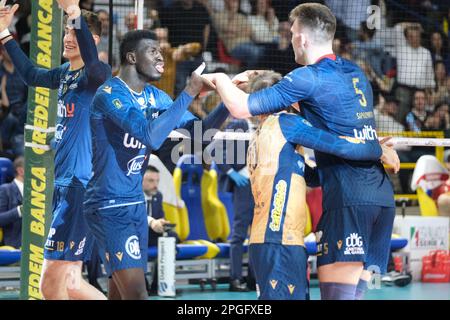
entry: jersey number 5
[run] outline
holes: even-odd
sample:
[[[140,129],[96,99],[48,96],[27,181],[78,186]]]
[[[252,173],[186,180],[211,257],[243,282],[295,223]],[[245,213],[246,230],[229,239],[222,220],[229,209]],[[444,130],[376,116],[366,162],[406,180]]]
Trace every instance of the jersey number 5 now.
[[[365,107],[367,106],[367,102],[365,97],[363,91],[357,87],[357,86],[359,82],[359,78],[353,78],[353,84],[355,91],[357,95],[361,95],[361,99],[359,99],[359,102],[361,106]]]

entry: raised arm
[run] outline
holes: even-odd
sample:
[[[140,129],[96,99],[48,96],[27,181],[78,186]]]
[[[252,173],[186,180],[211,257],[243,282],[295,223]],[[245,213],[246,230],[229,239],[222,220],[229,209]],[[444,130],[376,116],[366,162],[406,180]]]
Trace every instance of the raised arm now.
[[[382,150],[378,141],[365,141],[354,138],[341,138],[337,136],[320,129],[313,127],[307,120],[300,116],[289,114],[281,114],[279,117],[280,126],[284,136],[289,142],[297,144],[322,152],[331,154],[346,159],[364,161],[376,161],[380,159],[382,155]]]
[[[95,97],[93,103],[94,108],[97,108],[106,116],[123,129],[128,132],[142,143],[154,150],[159,148],[170,133],[181,121],[193,99],[200,91],[203,85],[201,77],[193,72],[189,83],[185,89],[162,115],[155,119],[147,119],[138,108],[132,107],[131,98],[121,99],[116,96],[111,94],[111,91],[104,87],[100,88]]]
[[[4,0],[0,5],[0,39],[11,59],[15,67],[23,80],[27,85],[32,86],[46,87],[51,89],[55,89],[59,87],[61,68],[56,68],[51,70],[35,67],[28,57],[23,52],[17,43],[9,32],[8,28],[11,23],[15,13],[19,7],[18,3],[10,7],[4,7]]]
[[[235,86],[231,79],[225,74],[221,73],[201,75],[213,84],[231,114],[236,118],[247,118],[258,115],[274,113],[286,109],[286,107],[310,96],[314,90],[314,76],[311,70],[306,67],[296,69],[287,75],[279,82],[273,86],[253,93],[249,95]]]
[[[98,86],[104,83],[107,79],[111,77],[111,67],[104,63],[99,60],[97,48],[92,34],[88,27],[84,17],[80,16],[76,21],[80,21],[80,28],[76,28],[75,31],[82,59],[85,65],[85,70],[89,80],[93,84]]]

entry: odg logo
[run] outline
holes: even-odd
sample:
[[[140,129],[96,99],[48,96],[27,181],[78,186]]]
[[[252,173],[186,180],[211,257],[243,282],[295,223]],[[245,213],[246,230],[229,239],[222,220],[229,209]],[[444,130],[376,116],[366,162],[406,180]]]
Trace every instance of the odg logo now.
[[[132,258],[136,260],[140,259],[141,257],[140,249],[139,244],[139,240],[137,236],[136,235],[132,235],[134,236],[129,237],[126,242],[125,247],[127,254]]]

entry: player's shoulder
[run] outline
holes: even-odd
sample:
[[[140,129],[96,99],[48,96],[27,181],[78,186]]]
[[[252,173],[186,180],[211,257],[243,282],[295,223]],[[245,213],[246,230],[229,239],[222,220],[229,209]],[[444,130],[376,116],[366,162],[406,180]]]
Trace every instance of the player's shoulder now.
[[[299,125],[299,124],[304,125],[311,127],[312,127],[312,124],[307,120],[301,116],[297,114],[284,112],[282,112],[275,115],[273,116],[277,116],[279,121],[280,125],[284,125],[288,126]]]

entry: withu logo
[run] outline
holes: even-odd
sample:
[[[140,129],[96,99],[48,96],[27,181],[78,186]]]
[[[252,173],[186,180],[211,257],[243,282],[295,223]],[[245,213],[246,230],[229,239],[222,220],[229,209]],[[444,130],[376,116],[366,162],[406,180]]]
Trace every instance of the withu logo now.
[[[376,140],[378,139],[376,130],[371,127],[373,126],[369,126],[365,125],[362,130],[360,130],[354,129],[354,134],[355,138],[357,138],[361,140]]]
[[[140,174],[142,168],[145,160],[145,155],[139,155],[141,156],[137,156],[129,161],[127,164],[127,167],[128,171],[127,176],[129,176],[132,174]]]
[[[65,105],[60,101],[58,104],[58,116],[63,118],[68,117],[74,117],[75,108],[75,104],[73,103],[69,104],[69,103]]]
[[[130,133],[125,133],[124,137],[123,144],[126,148],[130,148],[134,149],[138,148],[139,149],[145,149],[146,147],[146,146],[142,144],[142,143],[133,137],[128,134]]]

